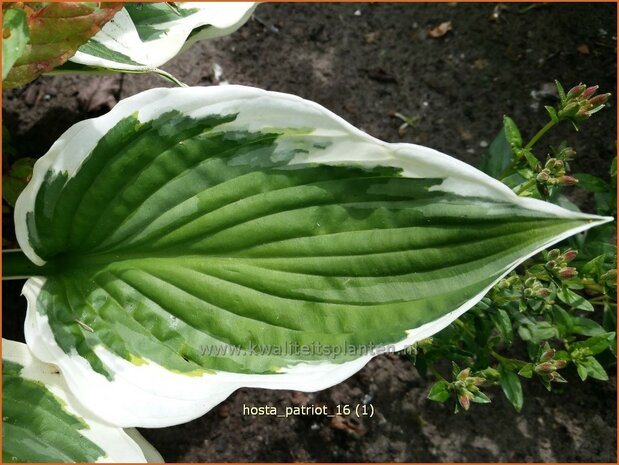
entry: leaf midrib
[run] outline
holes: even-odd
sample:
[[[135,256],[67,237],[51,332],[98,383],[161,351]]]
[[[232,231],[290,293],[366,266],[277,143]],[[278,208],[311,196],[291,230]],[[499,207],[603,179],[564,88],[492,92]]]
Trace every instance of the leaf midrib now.
[[[144,250],[137,252],[127,252],[123,250],[111,252],[76,254],[61,254],[49,260],[44,268],[49,271],[48,275],[62,274],[65,270],[76,271],[103,269],[111,265],[136,261],[151,260],[194,260],[223,259],[238,260],[248,262],[256,261],[281,260],[305,258],[325,258],[350,257],[351,259],[376,255],[386,256],[409,251],[420,251],[444,248],[453,245],[450,241],[444,241],[421,247],[408,246],[404,248],[398,248],[376,252],[371,252],[348,254],[332,254],[267,256],[245,256],[241,254],[257,246],[242,249],[230,250],[220,254],[211,252],[207,253],[193,252],[184,254],[181,247],[170,247],[160,250]],[[284,238],[258,245],[271,245],[280,242],[316,237],[324,238],[331,236],[368,231],[381,231],[381,229],[370,228],[351,231],[327,233],[316,236],[305,235],[292,238]],[[506,238],[523,232],[518,230],[508,234],[498,230],[495,234],[483,237],[482,241],[495,239],[499,237]],[[480,242],[480,238],[471,238],[464,241],[459,241],[457,245]],[[397,228],[389,228],[398,230],[416,228],[421,226],[404,226]],[[539,227],[543,229],[549,226]]]

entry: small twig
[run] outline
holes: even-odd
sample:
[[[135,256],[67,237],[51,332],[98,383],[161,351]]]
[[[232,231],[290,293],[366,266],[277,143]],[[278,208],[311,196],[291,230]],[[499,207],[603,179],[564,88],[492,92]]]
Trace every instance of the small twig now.
[[[92,333],[94,333],[95,332],[93,328],[90,327],[90,326],[83,322],[78,319],[73,320],[80,326],[86,330]]]
[[[176,4],[175,2],[166,2],[166,4],[173,12],[179,16],[182,16],[182,14],[179,8]]]
[[[161,69],[157,68],[152,70],[152,72],[170,81],[180,87],[189,87],[184,83],[179,80],[171,74]]]
[[[279,28],[262,20],[258,15],[254,14],[252,17],[254,20],[267,29],[276,34],[280,32]]]
[[[398,133],[402,138],[405,134],[407,127],[413,127],[417,125],[421,118],[417,115],[408,116],[408,117],[399,112],[394,112],[390,115],[403,121],[404,122],[398,129]]]

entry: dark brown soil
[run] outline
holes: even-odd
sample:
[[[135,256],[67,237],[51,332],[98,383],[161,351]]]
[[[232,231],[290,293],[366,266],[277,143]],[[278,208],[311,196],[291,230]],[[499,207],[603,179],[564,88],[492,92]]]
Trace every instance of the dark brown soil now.
[[[551,83],[558,78],[568,87],[581,81],[616,94],[616,8],[615,4],[510,4],[499,6],[492,4],[262,4],[248,24],[231,36],[199,44],[164,67],[189,85],[212,85],[222,81],[293,93],[318,102],[369,133],[384,140],[412,142],[431,146],[475,165],[500,128],[503,113],[512,116],[529,137],[547,121],[543,106],[555,102]],[[525,384],[525,408],[517,415],[497,390],[488,406],[474,406],[470,412],[453,415],[451,406],[426,401],[429,382],[420,378],[411,363],[396,356],[381,356],[345,383],[315,394],[242,389],[206,416],[184,425],[142,432],[168,461],[562,461],[616,462],[616,375],[609,383],[580,382],[573,372],[568,373],[568,384],[549,393],[536,382]],[[60,76],[42,78],[23,90],[3,93],[3,117],[21,154],[40,157],[60,134],[76,121],[103,113],[119,99],[152,87],[169,85],[154,76],[121,75],[102,77]],[[567,138],[578,152],[575,169],[606,177],[616,142],[616,117],[614,97],[609,108],[584,124],[577,135],[567,124],[547,139],[555,144]],[[356,404],[370,402],[376,410],[374,418],[333,420],[311,416],[284,419],[243,415],[243,406],[318,404]],[[9,282],[3,286],[3,337],[21,340],[25,303],[19,295],[20,282]],[[395,111],[419,119],[401,138],[397,130],[402,121],[390,116]],[[439,38],[431,38],[426,31],[450,20],[454,29]],[[12,238],[10,218],[4,218],[4,238]]]

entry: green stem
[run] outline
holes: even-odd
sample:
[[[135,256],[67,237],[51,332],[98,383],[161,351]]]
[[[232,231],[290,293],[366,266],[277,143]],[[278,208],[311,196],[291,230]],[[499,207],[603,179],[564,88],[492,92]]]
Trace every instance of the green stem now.
[[[581,280],[581,284],[583,284],[586,289],[591,290],[597,292],[601,294],[605,291],[604,290],[603,286],[598,283],[597,283],[592,279],[588,278],[584,278]]]
[[[173,83],[179,87],[188,87],[187,85],[180,81],[175,77],[171,74],[161,69],[157,68],[152,70],[152,72],[156,74]]]
[[[524,148],[524,150],[528,150],[532,148],[535,143],[549,130],[557,123],[555,121],[551,120],[532,138]]]
[[[590,285],[585,285],[585,288],[588,290],[594,291],[599,293],[603,293],[604,291],[604,287],[598,284],[592,284]]]
[[[536,178],[532,178],[534,179],[530,179],[527,183],[524,184],[517,190],[514,192],[518,195],[520,195],[527,190],[532,187],[536,184]]]
[[[490,353],[496,360],[502,363],[507,363],[510,361],[507,358],[502,356],[496,352],[492,350],[491,349]]]
[[[454,321],[454,323],[467,333],[467,334],[473,338],[475,338],[475,334],[460,320],[458,319]]]
[[[446,380],[440,373],[433,365],[428,365],[429,370],[430,370],[437,379],[441,380],[446,381]]]
[[[589,302],[594,305],[607,303],[606,302],[607,300],[607,296],[605,295],[600,295],[602,296],[598,296],[591,299],[589,299]]]
[[[2,280],[25,279],[34,276],[48,275],[51,268],[49,265],[38,266],[31,262],[22,251],[18,249],[6,250],[2,251]]]
[[[188,86],[169,73],[161,69],[157,68],[152,69],[148,68],[133,70],[118,69],[95,67],[90,67],[79,65],[69,62],[68,62],[60,68],[57,68],[45,74],[54,75],[72,73],[87,74],[85,75],[95,74],[99,75],[104,74],[124,73],[129,74],[137,74],[154,73],[180,87],[188,87]]]

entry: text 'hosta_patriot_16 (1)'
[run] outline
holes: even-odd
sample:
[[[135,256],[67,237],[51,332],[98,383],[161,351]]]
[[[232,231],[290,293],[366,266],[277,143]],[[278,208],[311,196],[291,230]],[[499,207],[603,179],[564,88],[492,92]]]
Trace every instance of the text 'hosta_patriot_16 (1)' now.
[[[289,95],[235,85],[210,88],[152,89],[120,102],[110,113],[72,126],[36,164],[31,182],[18,199],[14,216],[21,250],[5,257],[5,269],[31,276],[23,291],[28,300],[26,339],[35,356],[59,366],[71,390],[91,411],[119,426],[163,426],[184,422],[205,413],[239,387],[281,388],[311,391],[326,388],[352,375],[378,353],[406,347],[441,330],[474,305],[500,279],[527,258],[554,243],[611,219],[566,210],[545,202],[516,196],[508,187],[464,163],[429,148],[408,144],[389,144],[370,137],[317,104]]]

